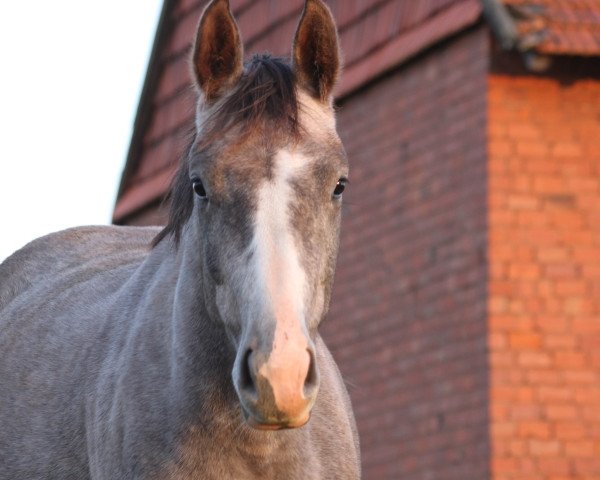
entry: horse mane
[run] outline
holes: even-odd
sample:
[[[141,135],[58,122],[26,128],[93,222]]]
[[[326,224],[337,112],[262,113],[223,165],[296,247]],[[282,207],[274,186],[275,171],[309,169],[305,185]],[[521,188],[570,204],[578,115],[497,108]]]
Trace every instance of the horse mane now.
[[[193,192],[189,177],[188,164],[192,146],[201,151],[234,127],[238,128],[242,136],[249,133],[260,122],[268,121],[277,126],[278,130],[297,136],[299,129],[298,112],[299,106],[296,90],[296,82],[294,73],[287,60],[264,54],[254,56],[245,64],[243,74],[231,91],[212,108],[207,118],[203,120],[202,130],[200,134],[196,134],[185,151],[178,170],[173,179],[170,191],[166,198],[170,203],[170,210],[167,224],[152,241],[153,248],[167,237],[172,237],[177,247],[180,240],[183,228],[192,214],[194,202]]]

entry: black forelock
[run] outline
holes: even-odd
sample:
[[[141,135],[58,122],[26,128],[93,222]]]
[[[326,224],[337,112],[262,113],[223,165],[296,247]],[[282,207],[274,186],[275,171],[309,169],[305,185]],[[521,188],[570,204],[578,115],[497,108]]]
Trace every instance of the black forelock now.
[[[245,65],[244,72],[238,81],[226,95],[209,106],[200,137],[194,137],[185,151],[167,198],[170,202],[169,222],[153,241],[153,247],[171,235],[178,245],[183,228],[191,216],[194,200],[189,177],[189,152],[192,145],[200,148],[211,144],[235,127],[241,136],[251,133],[258,123],[269,122],[275,126],[277,130],[286,132],[294,136],[298,134],[299,128],[298,112],[299,104],[297,96],[295,75],[288,60],[263,54],[253,56]]]

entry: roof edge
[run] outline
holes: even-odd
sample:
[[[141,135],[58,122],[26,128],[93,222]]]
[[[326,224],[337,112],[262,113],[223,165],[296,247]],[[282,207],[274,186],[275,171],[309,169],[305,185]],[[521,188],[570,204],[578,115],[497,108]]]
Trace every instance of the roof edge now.
[[[143,84],[139,96],[138,106],[136,112],[128,151],[122,173],[115,204],[122,196],[130,176],[137,164],[136,156],[139,160],[139,155],[142,145],[142,137],[141,133],[149,120],[149,116],[147,114],[151,108],[149,93],[154,87],[158,80],[159,74],[159,63],[160,49],[170,33],[171,22],[168,20],[173,7],[177,2],[177,0],[164,0],[156,30]],[[119,217],[113,213],[113,222],[118,221]]]
[[[338,101],[343,100],[378,78],[408,62],[419,54],[478,23],[481,18],[482,10],[479,0],[464,0],[445,8],[415,27],[403,33],[379,49],[342,72],[341,82],[335,93]]]

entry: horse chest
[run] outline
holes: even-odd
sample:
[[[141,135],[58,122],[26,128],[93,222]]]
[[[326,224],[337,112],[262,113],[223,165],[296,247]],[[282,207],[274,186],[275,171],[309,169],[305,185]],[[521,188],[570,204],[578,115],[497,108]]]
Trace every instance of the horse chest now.
[[[210,438],[200,437],[190,438],[179,446],[177,460],[167,467],[159,477],[171,480],[187,480],[192,479],[219,480],[228,479],[239,480],[269,479],[316,480],[324,478],[318,457],[309,445],[302,449],[295,443],[276,444],[266,439],[272,434],[267,433],[264,439],[255,434],[250,438],[237,431],[237,437],[220,438],[218,434]]]
[[[277,480],[281,479],[298,480],[317,480],[326,478],[315,471],[311,471],[302,467],[286,465],[280,465],[261,468],[257,465],[236,459],[236,460],[229,459],[221,462],[214,462],[210,465],[201,466],[194,468],[183,467],[179,466],[162,474],[157,477],[172,480],[195,480],[200,478],[204,480],[222,480],[226,479],[237,480]]]

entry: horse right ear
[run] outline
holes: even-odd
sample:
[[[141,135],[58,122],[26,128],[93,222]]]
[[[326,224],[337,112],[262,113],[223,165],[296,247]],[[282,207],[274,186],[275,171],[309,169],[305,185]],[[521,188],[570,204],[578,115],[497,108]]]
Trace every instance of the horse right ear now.
[[[339,42],[336,26],[330,10],[322,0],[306,0],[304,10],[296,32],[292,52],[294,70],[299,83],[317,98],[326,103],[330,103],[332,99],[332,93],[340,71],[341,65]]]
[[[231,12],[228,0],[213,0],[205,9],[200,20],[194,44],[192,59],[193,73],[197,84],[207,100],[214,99],[231,87],[240,76],[243,70],[243,48],[239,30]]]

